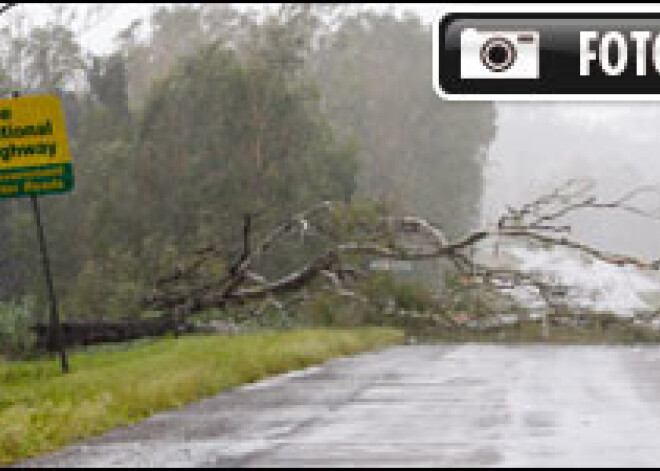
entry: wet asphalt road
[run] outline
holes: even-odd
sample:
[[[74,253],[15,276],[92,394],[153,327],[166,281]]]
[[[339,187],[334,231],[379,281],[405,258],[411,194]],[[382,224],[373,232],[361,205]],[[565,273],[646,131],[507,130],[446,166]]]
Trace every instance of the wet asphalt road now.
[[[467,345],[463,346],[406,346],[334,361],[321,366],[247,386],[170,413],[161,414],[135,426],[115,430],[109,434],[25,465],[65,467],[105,467],[420,466],[606,466],[660,466],[660,348],[640,347],[568,347]]]

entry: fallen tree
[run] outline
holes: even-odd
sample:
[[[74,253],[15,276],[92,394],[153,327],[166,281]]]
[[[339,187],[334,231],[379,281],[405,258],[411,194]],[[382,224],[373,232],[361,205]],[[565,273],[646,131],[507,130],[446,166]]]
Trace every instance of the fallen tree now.
[[[572,238],[572,226],[566,223],[567,217],[582,210],[625,211],[646,218],[659,219],[658,212],[642,208],[636,203],[643,194],[658,193],[657,187],[639,187],[611,201],[602,201],[594,193],[594,184],[584,180],[570,180],[553,191],[519,207],[508,207],[494,225],[470,232],[455,240],[449,240],[442,228],[426,219],[414,216],[370,215],[357,218],[348,205],[326,201],[293,215],[254,242],[251,216],[245,216],[243,235],[243,251],[224,276],[218,279],[204,275],[202,268],[221,254],[221,247],[211,244],[194,252],[190,260],[175,267],[172,273],[157,280],[153,292],[144,299],[144,306],[149,309],[170,312],[177,319],[212,308],[223,308],[231,304],[257,301],[278,306],[282,295],[299,292],[313,282],[323,280],[327,289],[331,289],[340,295],[363,299],[350,285],[365,275],[358,260],[378,258],[413,261],[441,259],[450,262],[458,271],[475,282],[503,292],[522,287],[533,291],[551,307],[557,297],[567,297],[574,287],[566,286],[541,273],[531,273],[515,268],[488,265],[479,261],[475,254],[484,243],[494,240],[512,240],[547,249],[562,247],[617,266],[631,265],[642,270],[659,270],[660,260],[644,260],[630,255],[611,253]],[[281,239],[293,234],[302,239],[312,237],[322,240],[325,249],[298,268],[270,280],[258,272],[258,262],[274,250]],[[337,230],[346,218],[352,220],[349,230]]]

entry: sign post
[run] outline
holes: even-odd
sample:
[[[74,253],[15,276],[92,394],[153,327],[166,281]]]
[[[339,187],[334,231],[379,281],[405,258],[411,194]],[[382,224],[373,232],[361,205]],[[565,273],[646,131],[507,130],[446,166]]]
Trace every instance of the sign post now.
[[[62,371],[65,373],[69,373],[69,365],[63,338],[61,325],[58,310],[57,300],[52,279],[50,264],[41,217],[39,204],[37,196],[31,195],[31,199],[37,230],[42,259],[42,264],[46,281],[50,303],[50,347],[59,354]]]
[[[50,304],[50,335],[49,348],[59,353],[62,371],[66,373],[70,370],[64,343],[51,271],[50,263],[40,211],[38,196],[68,192],[73,188],[73,172],[65,129],[65,122],[61,104],[57,96],[45,95],[20,97],[15,91],[11,100],[0,100],[0,198],[30,197],[36,223],[42,263]]]

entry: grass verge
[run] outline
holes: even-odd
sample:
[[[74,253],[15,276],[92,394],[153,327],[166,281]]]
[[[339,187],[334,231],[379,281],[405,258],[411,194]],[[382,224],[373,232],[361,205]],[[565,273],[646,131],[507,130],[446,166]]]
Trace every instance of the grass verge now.
[[[308,330],[279,333],[265,333],[235,336],[209,336],[162,340],[141,344],[125,350],[99,350],[78,353],[72,356],[72,373],[62,377],[54,361],[21,362],[0,364],[0,465],[8,465],[21,459],[52,451],[80,439],[104,432],[111,428],[139,421],[161,410],[175,408],[218,392],[269,376],[323,362],[333,357],[352,354],[403,341],[403,334],[395,329],[364,328],[352,330]]]

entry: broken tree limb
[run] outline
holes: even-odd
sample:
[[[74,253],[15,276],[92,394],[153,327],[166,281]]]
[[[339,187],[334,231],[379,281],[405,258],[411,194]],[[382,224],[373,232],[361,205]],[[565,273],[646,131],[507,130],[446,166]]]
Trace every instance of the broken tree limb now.
[[[221,252],[218,246],[209,245],[195,252],[193,261],[189,265],[179,264],[173,273],[157,281],[155,290],[145,301],[145,306],[157,310],[179,309],[185,314],[216,307],[224,307],[231,303],[268,300],[299,291],[320,278],[327,280],[338,293],[352,293],[343,282],[346,260],[356,258],[383,258],[409,261],[443,259],[453,263],[460,272],[475,275],[500,290],[520,286],[532,289],[547,301],[558,285],[536,274],[523,273],[519,270],[485,266],[474,259],[473,249],[491,239],[512,239],[538,244],[546,248],[563,247],[613,265],[628,265],[645,270],[660,270],[660,260],[644,260],[629,255],[612,253],[567,237],[571,227],[563,221],[566,217],[583,210],[624,210],[645,218],[660,219],[653,211],[648,211],[633,204],[634,199],[644,194],[658,192],[656,187],[638,187],[611,201],[600,201],[592,192],[593,186],[589,181],[574,180],[518,208],[509,207],[494,226],[473,231],[451,241],[438,225],[418,216],[388,216],[355,223],[353,232],[339,237],[339,231],[315,221],[323,214],[341,217],[338,203],[325,201],[293,215],[278,225],[259,240],[253,241],[249,217],[244,222],[244,251],[221,280],[205,279],[198,269]],[[288,234],[300,234],[321,239],[326,247],[325,251],[297,269],[270,280],[257,273],[255,265],[273,249]],[[354,278],[361,273],[354,271]]]

